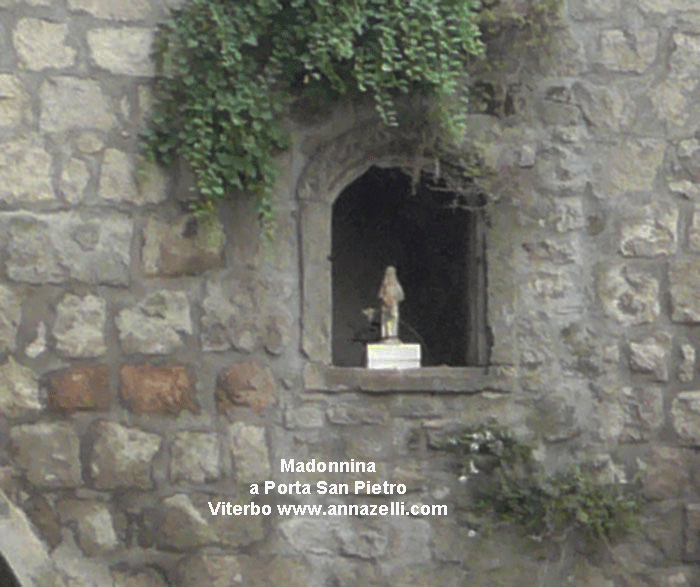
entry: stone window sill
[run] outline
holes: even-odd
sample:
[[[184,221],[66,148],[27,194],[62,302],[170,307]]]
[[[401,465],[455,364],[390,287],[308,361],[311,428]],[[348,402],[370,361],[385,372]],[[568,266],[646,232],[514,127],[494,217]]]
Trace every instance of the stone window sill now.
[[[336,367],[313,363],[307,363],[304,369],[304,386],[306,391],[317,392],[340,392],[357,391],[369,393],[423,392],[453,394],[473,394],[483,392],[493,392],[508,393],[513,390],[514,379],[507,369],[500,367],[425,367],[417,369],[393,370],[372,370],[354,367]]]

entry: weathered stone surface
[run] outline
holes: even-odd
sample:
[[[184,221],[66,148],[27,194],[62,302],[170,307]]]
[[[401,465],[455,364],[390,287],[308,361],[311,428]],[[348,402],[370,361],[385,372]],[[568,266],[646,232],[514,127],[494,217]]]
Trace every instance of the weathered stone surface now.
[[[6,363],[0,367],[0,411],[5,417],[16,418],[33,414],[40,410],[42,406],[39,400],[39,387],[35,373],[30,369],[16,363],[11,355],[9,356]]]
[[[106,316],[106,300],[89,294],[83,298],[69,294],[58,305],[56,318],[53,329],[53,334],[57,342],[57,349],[61,354],[71,357],[96,357],[102,355],[106,350],[104,335]]]
[[[30,70],[40,70],[46,68],[61,68],[71,66],[75,60],[76,50],[66,44],[69,27],[65,24],[56,24],[43,20],[31,18],[24,18],[17,23],[13,36],[13,42],[21,63]]]
[[[246,587],[269,587],[286,584],[290,586],[306,586],[313,570],[308,559],[301,557],[295,558],[276,555],[270,559],[262,561],[255,559],[247,567],[245,575],[248,582]],[[364,582],[358,584],[375,587]],[[353,584],[348,583],[347,587]]]
[[[318,555],[329,555],[338,552],[338,542],[337,533],[341,527],[342,521],[331,519],[327,522],[314,517],[296,516],[293,519],[285,520],[279,524],[279,531],[291,548],[298,553]]]
[[[16,337],[22,314],[21,301],[10,289],[0,284],[0,352],[16,349]]]
[[[664,141],[651,139],[635,140],[630,139],[617,145],[598,146],[597,150],[600,154],[598,163],[601,179],[601,192],[612,197],[627,192],[652,190],[655,177],[662,164],[666,145]]]
[[[657,203],[641,207],[632,208],[626,207],[621,223],[621,237],[620,252],[626,256],[650,257],[675,253],[677,248],[677,235],[678,211],[676,207],[668,204]]]
[[[31,483],[38,487],[74,487],[82,484],[81,475],[81,467],[79,457],[79,438],[72,426],[66,423],[43,423],[22,425],[12,428],[10,435],[16,454],[16,463],[26,471],[27,477]]]
[[[161,366],[145,365],[123,365],[120,370],[121,397],[132,412],[139,413],[164,414],[178,414],[184,409],[197,413],[199,409],[195,397],[194,381],[190,373],[185,367],[178,365],[165,365]]]
[[[220,452],[218,436],[214,434],[199,432],[181,432],[176,435],[170,450],[170,478],[173,483],[185,482],[190,483],[201,483],[216,479],[220,476]]]
[[[597,61],[609,70],[624,72],[630,72],[643,73],[655,58],[658,34],[655,30],[643,30],[632,32],[615,29],[606,31],[600,34]]]
[[[42,538],[53,548],[57,546],[62,540],[60,521],[58,514],[43,495],[35,495],[23,504],[23,509],[32,522],[38,529]]]
[[[609,267],[599,273],[597,283],[598,294],[606,314],[624,325],[634,325],[654,322],[658,317],[660,312],[658,280],[646,273],[626,265]]]
[[[116,121],[111,111],[108,99],[103,95],[98,82],[67,77],[57,77],[43,83],[39,93],[41,104],[40,129],[44,132],[61,132],[75,128],[93,128],[101,130],[109,130]]]
[[[674,322],[693,323],[700,322],[700,259],[694,258],[671,261],[669,268],[669,276],[672,314],[671,318]]]
[[[237,482],[245,484],[261,482],[270,478],[271,472],[266,436],[264,427],[246,424],[242,422],[236,422],[229,426],[229,435],[230,445],[234,460],[234,464]]]
[[[250,407],[257,410],[262,410],[277,403],[277,392],[274,378],[269,367],[264,367],[252,362],[246,362],[236,364],[220,372],[217,382],[216,396],[217,408],[220,413],[232,411],[237,407]]]
[[[678,377],[681,382],[689,382],[693,381],[695,374],[696,351],[694,345],[687,343],[683,343],[680,348],[681,354],[681,360],[679,367]]]
[[[0,200],[12,204],[28,202],[37,202],[55,199],[51,183],[51,157],[42,147],[38,139],[22,139],[6,143],[0,145]]]
[[[118,315],[116,321],[122,347],[126,353],[167,354],[184,345],[181,335],[186,334],[192,334],[193,330],[190,314],[190,306],[186,293],[161,290],[147,296],[135,307],[121,311]]]
[[[134,175],[133,165],[128,155],[121,151],[114,149],[106,149],[102,164],[98,192],[98,198],[111,201],[126,201],[141,204],[149,203],[147,199],[140,194]]]
[[[286,313],[281,313],[269,316],[267,321],[266,330],[263,343],[266,351],[271,355],[280,355],[288,345],[291,339],[291,330],[292,318]]]
[[[188,587],[194,585],[201,587],[243,587],[244,583],[243,578],[242,567],[237,556],[229,555],[215,555],[199,554],[190,556],[178,562],[177,573],[177,587]]]
[[[77,410],[108,410],[111,400],[111,395],[108,377],[108,369],[106,365],[85,365],[72,367],[53,372],[48,376],[49,392],[49,405],[52,410],[58,411],[73,412]]]
[[[116,570],[112,572],[112,577],[114,581],[114,587],[169,587],[161,573],[152,568],[144,568],[146,569],[122,571],[124,570]]]
[[[60,503],[59,509],[63,523],[72,522],[76,525],[77,542],[86,556],[97,556],[107,554],[118,548],[120,544],[115,531],[111,512],[105,504],[97,502],[70,500],[65,500]]]
[[[31,358],[35,358],[45,352],[47,347],[46,334],[47,330],[44,322],[40,322],[37,327],[37,331],[35,339],[26,347],[25,352],[26,355]]]
[[[388,549],[403,560],[411,561],[412,564],[420,564],[429,562],[431,558],[430,546],[433,536],[433,531],[429,523],[425,520],[408,517],[399,517],[395,516],[391,518],[391,531]]]
[[[93,58],[97,65],[108,70],[113,73],[134,76],[152,76],[154,72],[153,62],[150,56],[153,34],[151,29],[133,27],[120,29],[113,28],[95,29],[88,31],[87,38]]]
[[[75,140],[75,145],[80,152],[94,154],[100,151],[104,148],[104,141],[94,132],[87,131],[89,132],[83,132],[78,135]]]
[[[379,531],[369,527],[363,527],[358,524],[354,528],[349,524],[341,524],[335,528],[333,534],[338,543],[339,550],[344,556],[356,557],[366,559],[372,559],[383,556],[386,551],[388,543],[388,539],[386,535]]]
[[[61,283],[71,278],[91,284],[126,285],[129,281],[129,267],[132,221],[123,215],[104,213],[97,219],[83,219],[76,213],[36,214],[0,213],[0,227],[9,234],[7,269],[9,275],[13,280],[34,283]]]
[[[114,422],[100,421],[94,424],[93,429],[95,440],[90,452],[90,469],[96,489],[112,489],[122,487],[136,487],[144,489],[150,489],[153,483],[151,477],[151,464],[154,456],[160,448],[161,440],[157,435],[126,427]]]
[[[572,17],[577,20],[590,19],[604,19],[617,13],[620,7],[620,0],[571,0],[569,6],[569,10]]]
[[[202,348],[206,351],[220,351],[232,349],[245,352],[252,352],[257,338],[257,327],[253,318],[257,310],[252,291],[241,280],[222,278],[208,280],[206,284],[206,295],[202,303],[203,314],[201,324]]]
[[[688,245],[690,250],[694,252],[700,252],[700,204],[696,204],[694,208],[692,222],[689,228],[688,235]],[[700,189],[698,189],[698,193],[700,196]],[[696,187],[700,188],[700,186]]]
[[[79,203],[83,201],[85,197],[85,191],[90,178],[90,173],[85,162],[75,158],[71,158],[64,166],[60,178],[59,189],[63,197],[70,203]]]
[[[658,333],[654,335],[635,341],[630,342],[630,370],[648,373],[653,373],[657,381],[668,381],[669,377],[668,368],[672,340],[672,336],[667,333]]]
[[[639,0],[638,7],[645,12],[660,13],[668,13],[679,10],[693,10],[697,9],[697,4],[692,0]]]
[[[664,423],[663,395],[660,389],[649,386],[636,388],[628,387],[616,388],[606,402],[602,403],[599,408],[601,421],[601,435],[604,439],[622,442],[638,442],[651,439]]]
[[[700,557],[700,504],[696,503],[690,503],[685,506],[686,537],[685,548],[685,553],[689,560],[697,561]],[[682,585],[682,583],[677,584]]]
[[[24,120],[28,113],[29,101],[29,96],[25,91],[18,76],[8,74],[0,75],[0,127],[7,126],[14,126],[19,124]]]
[[[383,424],[387,422],[388,418],[388,414],[382,408],[374,408],[346,405],[328,407],[326,414],[329,421],[334,424],[345,425],[378,424]]]
[[[641,479],[645,496],[653,500],[658,500],[679,498],[691,490],[692,484],[688,468],[694,465],[690,460],[694,453],[691,449],[682,449],[671,447],[657,446],[651,448],[649,453],[640,462]]]
[[[616,132],[628,127],[633,121],[634,111],[630,100],[624,89],[609,85],[603,86],[595,85],[585,82],[576,82],[572,88],[577,103],[581,108],[587,122],[599,130],[606,130]]]
[[[306,406],[298,408],[286,408],[284,419],[285,427],[289,429],[318,428],[323,426],[325,422],[324,411],[318,407],[312,406]]]
[[[196,509],[188,496],[184,494],[177,494],[163,500],[153,513],[155,524],[155,540],[158,547],[165,550],[185,550],[219,542],[216,533],[201,513]]]
[[[700,446],[700,391],[688,391],[677,394],[672,403],[671,412],[673,422],[673,426],[681,442],[686,445],[696,446]]]
[[[202,221],[191,215],[181,217],[172,225],[154,218],[150,219],[144,231],[144,243],[142,251],[144,274],[151,276],[159,275],[170,277],[184,275],[195,275],[222,265],[225,240],[223,226],[218,218]]]
[[[127,21],[143,19],[150,14],[150,6],[147,0],[113,0],[109,1],[99,0],[69,0],[68,5],[69,9],[75,11],[85,11],[98,18],[113,20]]]

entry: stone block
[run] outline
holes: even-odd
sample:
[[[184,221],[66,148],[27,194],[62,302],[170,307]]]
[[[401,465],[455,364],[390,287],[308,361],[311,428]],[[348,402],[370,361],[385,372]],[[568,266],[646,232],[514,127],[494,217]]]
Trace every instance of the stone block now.
[[[0,285],[0,352],[11,351],[16,349],[16,338],[17,332],[21,319],[22,312],[21,303],[19,297],[15,295],[13,291],[5,286]]]
[[[625,207],[621,225],[621,237],[620,252],[625,256],[650,257],[674,254],[677,249],[677,238],[678,208],[669,204],[658,203],[640,207]]]
[[[112,571],[112,578],[114,582],[114,587],[168,587],[168,584],[164,578],[163,574],[157,571],[153,568],[146,567],[146,568],[130,570],[116,570]]]
[[[696,503],[689,503],[685,505],[685,522],[686,528],[685,555],[689,561],[697,562],[700,558],[700,504]]]
[[[122,21],[131,21],[144,19],[150,14],[151,10],[150,3],[146,0],[68,0],[68,8],[72,11],[84,11],[98,18],[102,19]]]
[[[177,433],[170,450],[170,478],[173,483],[185,482],[190,483],[202,483],[220,478],[220,452],[218,436],[214,434],[199,432],[185,432]]]
[[[431,559],[431,552],[430,545],[433,539],[433,530],[427,521],[406,516],[402,517],[394,516],[391,520],[391,531],[389,543],[389,551],[403,560],[407,560],[414,564],[421,564],[428,563]]]
[[[572,87],[577,105],[581,108],[586,119],[597,129],[618,132],[630,126],[633,122],[634,110],[630,104],[631,100],[625,89],[611,85],[602,86],[591,84],[587,82],[578,82]]]
[[[600,154],[597,162],[601,181],[600,192],[610,196],[616,196],[627,192],[644,191],[651,191],[657,174],[662,165],[666,146],[665,141],[650,139],[630,139],[615,145],[599,146],[597,150]]]
[[[384,409],[344,405],[330,406],[326,412],[329,421],[334,424],[343,425],[384,424],[388,421],[388,415]]]
[[[78,410],[98,410],[103,411],[109,409],[111,398],[111,394],[108,376],[108,369],[106,365],[86,365],[72,367],[53,372],[48,376],[49,396],[49,405],[52,410],[66,412],[74,412]]]
[[[201,324],[202,350],[207,351],[224,351],[232,348],[238,351],[249,353],[253,350],[258,339],[258,326],[253,318],[258,314],[258,309],[253,292],[252,284],[236,279],[224,276],[220,276],[206,281],[206,293],[202,305],[203,314]]]
[[[638,7],[645,12],[665,14],[677,11],[682,11],[687,10],[689,11],[697,9],[697,3],[693,0],[639,0]]]
[[[172,224],[151,218],[144,229],[142,254],[144,273],[150,276],[160,276],[171,277],[185,275],[196,275],[223,264],[225,238],[222,225],[219,219],[201,220],[191,215],[184,215]]]
[[[18,125],[28,117],[30,113],[29,105],[29,96],[23,87],[20,78],[16,75],[4,74],[0,76],[0,127],[14,127]]]
[[[155,542],[159,549],[166,550],[187,550],[219,542],[216,532],[209,524],[203,515],[193,504],[189,497],[184,494],[177,494],[162,500],[152,513],[154,525]]]
[[[700,259],[694,258],[673,260],[669,266],[669,278],[671,302],[671,318],[674,322],[689,323],[700,323]]]
[[[696,351],[694,345],[687,343],[683,343],[680,348],[681,354],[681,361],[679,365],[678,377],[681,382],[692,382],[695,376]]]
[[[160,414],[178,414],[183,410],[188,410],[194,413],[199,413],[199,408],[195,398],[196,393],[193,378],[188,369],[180,365],[170,365],[156,366],[155,365],[123,365],[120,370],[120,388],[121,396],[130,411],[137,413]]]
[[[57,511],[49,503],[43,495],[35,495],[22,504],[23,509],[33,524],[39,531],[41,537],[48,543],[51,548],[55,548],[62,540],[60,520]]]
[[[117,122],[112,110],[108,98],[104,95],[98,82],[68,77],[57,77],[43,83],[39,91],[41,105],[40,128],[42,132],[62,132],[77,128],[88,128],[107,131]]]
[[[655,30],[624,31],[616,29],[602,32],[599,37],[598,53],[596,61],[608,69],[613,71],[643,73],[654,60],[656,53],[658,34]]]
[[[286,312],[276,315],[272,315],[268,317],[263,343],[266,351],[271,355],[280,355],[289,344],[292,335],[291,328],[293,320]]]
[[[576,20],[601,19],[605,19],[617,14],[620,9],[620,0],[571,0],[569,4],[569,12],[572,18]]]
[[[655,377],[657,381],[668,381],[669,377],[668,366],[672,340],[671,335],[666,333],[659,333],[652,336],[630,342],[629,348],[630,352],[629,358],[631,370],[647,373],[652,373]]]
[[[652,439],[664,424],[663,395],[660,389],[649,386],[635,388],[626,386],[620,388],[616,388],[606,402],[599,405],[600,423],[600,433],[603,439],[621,442],[639,442]]]
[[[134,174],[133,163],[127,154],[115,149],[106,149],[101,168],[98,190],[98,197],[102,200],[142,204],[151,203],[147,194],[140,194]]]
[[[285,585],[289,587],[309,587],[309,577],[313,572],[311,564],[306,557],[287,557],[279,555],[275,555],[265,560],[252,559],[246,567],[245,576],[248,582],[246,587],[270,587],[280,585]],[[367,585],[367,587],[375,587],[375,586],[360,582],[355,585]]]
[[[13,280],[37,284],[62,283],[71,279],[91,284],[124,285],[129,284],[129,271],[132,221],[122,214],[104,213],[97,219],[85,219],[76,213],[37,214],[33,215],[22,213],[0,213],[0,226],[9,236],[7,267],[8,274]]]
[[[622,265],[605,268],[599,272],[597,280],[598,295],[606,314],[621,324],[628,326],[654,322],[660,315],[659,290],[659,281],[647,273],[628,265]]]
[[[685,391],[677,394],[672,403],[671,412],[673,426],[682,444],[693,446],[700,446],[700,391]]]
[[[299,408],[288,408],[285,412],[284,420],[286,429],[320,428],[325,424],[324,411],[318,407],[312,406],[306,406]]]
[[[70,522],[75,524],[77,541],[84,554],[89,557],[109,554],[120,546],[114,527],[113,518],[109,509],[105,503],[73,500],[65,500],[60,502],[59,507],[61,518],[64,523]]]
[[[236,364],[219,372],[215,397],[219,413],[224,413],[235,410],[236,407],[248,407],[258,410],[263,410],[277,403],[277,392],[274,378],[269,367],[263,367],[252,362],[245,362]]]
[[[106,69],[112,73],[124,75],[149,77],[154,75],[154,66],[150,55],[153,41],[153,33],[151,29],[135,27],[127,28],[99,28],[88,31],[87,40],[93,58],[99,67]]]
[[[693,211],[693,216],[691,225],[689,226],[688,237],[688,246],[691,251],[696,253],[700,252],[700,204],[695,204]],[[700,196],[700,185],[695,186],[698,190],[698,196]]]
[[[185,345],[180,335],[192,334],[193,328],[190,313],[190,306],[186,293],[161,290],[144,297],[136,307],[123,310],[117,315],[116,322],[123,350],[127,353],[160,354],[167,354]]]
[[[51,157],[43,148],[38,138],[34,137],[30,139],[21,139],[0,144],[0,201],[10,204],[19,204],[33,202],[40,202],[54,199],[54,193],[51,183]]]
[[[6,363],[0,367],[0,414],[8,418],[19,418],[35,414],[42,409],[39,397],[39,387],[37,378],[33,370],[16,363],[12,356],[9,356]]]
[[[106,303],[104,299],[93,295],[88,295],[83,298],[70,294],[63,298],[57,308],[56,318],[53,329],[53,334],[57,342],[57,351],[67,357],[96,357],[102,355],[106,350],[104,335],[106,316]]]
[[[367,345],[367,369],[415,369],[421,367],[421,348],[420,344],[410,344],[404,343],[392,344],[375,343]]]
[[[242,484],[248,484],[261,482],[267,480],[271,477],[271,471],[265,431],[264,427],[246,424],[242,422],[235,422],[229,426],[229,441],[234,460],[234,468],[237,481]]]
[[[30,483],[38,487],[76,487],[82,484],[79,454],[80,442],[77,434],[71,425],[62,422],[54,423],[43,423],[21,425],[12,428],[10,434],[16,455],[15,462],[26,471],[27,477]]]
[[[71,66],[74,62],[76,54],[76,50],[66,44],[68,33],[68,26],[64,24],[56,24],[43,20],[31,18],[23,18],[17,23],[13,35],[13,41],[21,64],[29,70],[39,70],[47,68],[62,68]]]
[[[86,195],[86,190],[90,177],[90,172],[85,162],[75,158],[71,158],[64,166],[61,173],[59,185],[59,189],[60,193],[66,201],[73,204],[83,202]]]
[[[136,487],[143,489],[150,489],[154,485],[151,477],[152,459],[160,448],[161,440],[159,436],[136,429],[126,427],[114,422],[98,421],[93,425],[92,429],[95,439],[90,452],[90,470],[96,489],[110,489]]]
[[[178,563],[176,574],[177,574],[176,587],[189,587],[195,585],[199,587],[244,587],[243,571],[238,557],[233,555],[207,554],[198,554],[189,556]]]
[[[652,500],[676,499],[682,497],[692,489],[692,481],[689,472],[689,467],[692,466],[690,459],[694,454],[692,450],[661,446],[651,447],[649,453],[639,460],[641,480],[645,496]]]

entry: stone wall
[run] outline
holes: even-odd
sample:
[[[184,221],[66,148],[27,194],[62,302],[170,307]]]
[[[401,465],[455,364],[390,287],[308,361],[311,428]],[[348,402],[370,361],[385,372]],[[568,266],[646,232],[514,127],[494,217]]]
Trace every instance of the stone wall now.
[[[271,246],[259,242],[254,212],[244,199],[221,207],[219,221],[203,222],[183,213],[184,174],[147,167],[137,161],[137,136],[148,108],[151,31],[168,7],[154,0],[0,0],[0,488],[0,549],[24,586],[189,586],[586,585],[594,587],[696,585],[700,579],[700,482],[697,478],[700,414],[696,359],[700,330],[700,145],[693,123],[699,114],[700,14],[691,0],[568,0],[557,51],[535,69],[486,78],[501,104],[471,115],[464,148],[477,150],[497,174],[490,185],[487,234],[488,320],[494,339],[489,369],[432,369],[405,377],[330,366],[330,208],[338,193],[371,165],[422,165],[410,136],[380,128],[371,109],[347,107],[307,124],[293,123],[294,147],[279,160],[283,170],[276,195],[277,239]],[[548,549],[511,530],[488,535],[471,528],[458,509],[463,491],[453,459],[434,448],[444,432],[489,421],[505,425],[536,447],[537,456],[550,470],[574,460],[595,459],[612,479],[639,477],[650,500],[639,531],[596,559],[576,550],[552,562]],[[283,516],[279,504],[390,504],[397,495],[362,496],[251,494],[253,484],[314,482],[404,483],[404,504],[448,504],[448,516]],[[375,462],[377,471],[369,474],[281,473],[280,459]],[[273,515],[212,516],[208,503],[271,505]]]

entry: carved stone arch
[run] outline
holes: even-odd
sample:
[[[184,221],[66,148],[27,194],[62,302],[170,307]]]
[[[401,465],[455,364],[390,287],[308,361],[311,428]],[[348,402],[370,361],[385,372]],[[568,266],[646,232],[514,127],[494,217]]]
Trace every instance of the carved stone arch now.
[[[416,129],[406,130],[387,127],[378,122],[359,126],[319,146],[299,178],[296,191],[300,209],[300,230],[302,286],[302,351],[310,361],[331,365],[332,306],[331,262],[329,258],[332,240],[331,229],[333,203],[344,189],[374,166],[383,168],[396,167],[405,168],[419,174],[421,170],[433,171],[437,160],[430,154],[425,155],[421,133]]]
[[[65,583],[49,556],[44,544],[33,531],[31,524],[24,512],[10,501],[2,490],[0,490],[0,552],[10,566],[21,587],[64,587]]]

